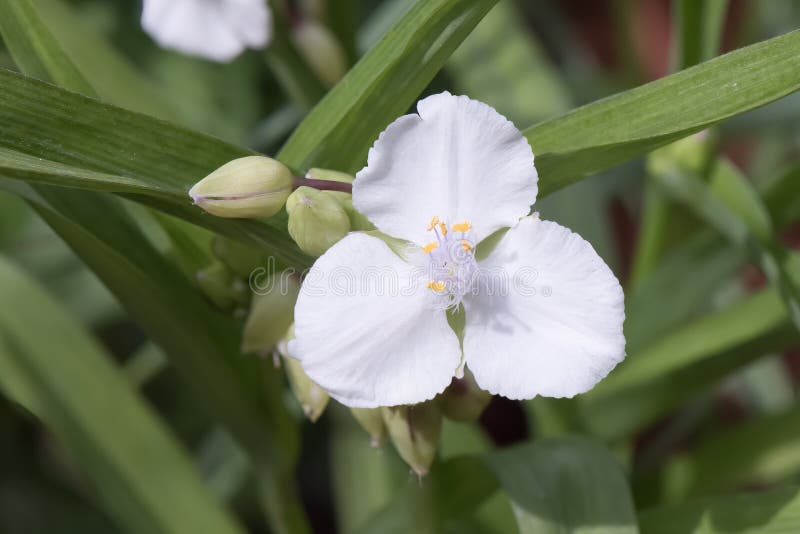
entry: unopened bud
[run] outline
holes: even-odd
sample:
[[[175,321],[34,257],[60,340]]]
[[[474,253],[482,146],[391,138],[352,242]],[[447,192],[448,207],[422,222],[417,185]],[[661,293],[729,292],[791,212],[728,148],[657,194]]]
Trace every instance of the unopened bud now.
[[[216,306],[220,309],[226,311],[231,311],[237,300],[237,296],[232,272],[226,266],[220,262],[215,263],[197,272],[196,279],[199,286],[204,295]]]
[[[272,350],[285,335],[293,323],[294,308],[299,292],[299,283],[295,277],[287,276],[280,274],[273,274],[266,281],[263,292],[255,295],[252,300],[251,307],[244,329],[242,344],[242,352],[266,352]]]
[[[320,256],[329,248],[347,234],[350,230],[350,222],[346,213],[338,201],[330,191],[322,191],[306,186],[301,186],[290,195],[286,203],[286,208],[289,215],[288,226],[289,233],[301,249],[308,254],[314,256]]]
[[[292,357],[288,352],[288,341],[294,337],[294,329],[292,324],[287,331],[285,336],[277,345],[278,351],[284,359],[285,367],[290,386],[306,417],[312,422],[316,422],[324,411],[329,401],[328,393],[311,380],[305,372],[300,362]]]
[[[661,174],[676,169],[681,169],[696,172],[700,172],[709,159],[713,142],[712,134],[707,130],[705,130],[667,145],[652,152],[647,160],[648,171],[655,174]]]
[[[352,231],[369,231],[375,229],[374,225],[363,215],[354,208],[352,202],[352,195],[348,193],[337,191],[329,191],[332,197],[336,199],[342,207],[350,220],[350,226]],[[345,173],[326,169],[312,168],[307,172],[306,177],[311,179],[332,181],[352,184],[354,177]]]
[[[386,438],[386,427],[382,415],[381,408],[351,408],[351,412],[355,419],[365,431],[370,435],[370,446],[377,447],[383,444]]]
[[[262,156],[248,156],[228,162],[197,183],[190,189],[189,194],[194,203],[210,214],[221,217],[234,218],[256,218],[272,216],[281,210],[291,192],[292,184],[292,175],[288,168],[276,160]]]
[[[451,383],[441,396],[440,400],[444,415],[452,420],[462,422],[469,422],[477,420],[491,400],[491,394],[478,386],[472,374],[467,370],[462,378],[454,378]]]
[[[440,441],[442,425],[442,414],[437,402],[429,401],[418,405],[386,407],[382,408],[382,414],[390,437],[399,454],[418,476],[423,476],[427,474],[434,460]]]
[[[344,75],[347,71],[347,60],[346,55],[341,45],[332,32],[325,26],[311,19],[306,19],[299,23],[292,31],[292,38],[295,45],[319,79],[328,87],[335,85]]]

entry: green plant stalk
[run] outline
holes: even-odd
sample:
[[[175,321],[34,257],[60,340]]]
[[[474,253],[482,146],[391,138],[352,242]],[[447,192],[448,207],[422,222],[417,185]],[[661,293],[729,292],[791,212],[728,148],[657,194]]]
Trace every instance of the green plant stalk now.
[[[696,2],[692,0],[672,0],[673,20],[678,21],[677,28],[673,28],[673,55],[677,70],[682,70],[712,58],[718,53],[728,0],[710,0],[706,2]],[[673,204],[661,195],[649,176],[644,185],[644,208],[631,275],[630,286],[634,287],[650,274],[663,256],[667,248]]]

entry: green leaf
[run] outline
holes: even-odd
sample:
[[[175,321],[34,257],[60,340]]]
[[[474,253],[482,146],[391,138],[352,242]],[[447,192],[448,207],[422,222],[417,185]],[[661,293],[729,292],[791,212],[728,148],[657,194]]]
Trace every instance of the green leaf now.
[[[42,420],[69,452],[92,482],[97,496],[120,526],[128,532],[187,532],[232,533],[243,532],[205,489],[200,477],[175,439],[132,389],[99,346],[41,287],[4,260],[0,260],[0,297],[4,303],[15,302],[14,306],[0,308],[0,385],[6,394]]]
[[[628,356],[625,362],[594,389],[579,400],[584,423],[595,433],[608,439],[617,439],[634,432],[676,406],[689,400],[725,375],[771,350],[782,348],[798,339],[797,331],[793,328],[777,290],[769,288],[721,310],[710,313],[683,327],[675,329]]]
[[[661,502],[680,502],[687,498],[744,487],[762,486],[778,482],[800,471],[800,407],[796,406],[780,414],[763,417],[743,423],[731,429],[715,433],[692,448],[690,452],[681,454],[672,459],[662,471],[653,476],[653,484],[657,479]]]
[[[405,490],[395,495],[391,503],[372,518],[363,529],[358,530],[358,534],[405,534],[409,532],[424,534],[437,534],[450,531],[448,526],[472,512],[497,490],[497,482],[484,461],[474,456],[462,456],[436,464],[430,474],[419,483],[408,484]]]
[[[778,288],[793,322],[800,330],[800,289],[788,274],[784,264],[788,253],[774,239],[773,225],[768,212],[758,195],[746,179],[731,164],[721,160],[715,167],[708,186],[692,172],[677,168],[654,174],[654,178],[666,192],[690,207],[695,214],[699,216],[733,243],[747,250],[753,262],[758,265],[773,285]]]
[[[208,136],[156,119],[101,103],[89,98],[7,71],[0,70],[0,166],[4,175],[33,182],[78,186],[87,189],[135,195],[137,199],[193,222],[238,239],[261,245],[269,249],[278,260],[301,268],[310,265],[310,258],[301,252],[287,234],[285,213],[262,221],[239,220],[223,220],[206,214],[190,203],[187,192],[194,183],[228,161],[253,153]]]
[[[369,148],[388,124],[408,109],[456,48],[498,0],[418,0],[393,29],[371,49],[345,77],[312,111],[295,131],[277,158],[298,172],[312,167],[330,168],[353,174],[363,166]]]
[[[728,5],[728,0],[707,0],[703,2],[696,2],[692,0],[674,0],[673,9],[676,15],[678,34],[676,41],[677,47],[677,65],[681,70],[716,56],[719,48],[721,32]]]
[[[742,533],[781,534],[800,530],[800,487],[788,486],[757,492],[714,497],[646,511],[640,514],[639,518],[642,534],[675,534],[679,533],[710,534],[731,534]]]
[[[0,180],[0,186],[23,196],[33,204],[39,214],[70,246],[112,291],[151,339],[164,349],[173,364],[194,389],[197,398],[207,400],[205,405],[231,431],[248,452],[258,472],[273,527],[280,532],[305,532],[304,519],[298,503],[294,501],[293,466],[296,459],[298,437],[295,423],[282,406],[282,376],[268,364],[253,358],[243,358],[239,350],[241,327],[236,321],[215,311],[171,264],[153,248],[118,200],[101,194],[42,187],[35,191],[23,183]],[[102,224],[104,220],[114,220],[114,225]]]
[[[638,533],[637,521],[627,480],[621,467],[606,448],[585,438],[567,437],[566,438],[542,440],[499,451],[488,456],[488,462],[511,499],[520,534],[564,533]]]
[[[54,83],[89,96],[95,96],[123,107],[164,118],[175,118],[174,114],[161,94],[122,56],[115,51],[106,40],[91,28],[86,27],[71,7],[60,0],[21,0],[13,2],[3,2],[0,6],[0,31],[16,62],[24,72],[31,76]]]
[[[30,0],[21,0],[17,2],[3,2],[0,6],[0,28],[5,44],[18,63],[23,63],[29,75],[44,80],[51,80],[60,85],[73,88],[85,94],[94,95],[94,91],[57,42],[55,38],[40,18],[37,9]]]
[[[795,31],[732,52],[696,66],[639,87],[579,108],[565,115],[534,126],[524,131],[534,151],[540,179],[540,195],[544,196],[580,179],[584,175],[605,169],[705,128],[730,117],[769,103],[800,89],[800,31]]]

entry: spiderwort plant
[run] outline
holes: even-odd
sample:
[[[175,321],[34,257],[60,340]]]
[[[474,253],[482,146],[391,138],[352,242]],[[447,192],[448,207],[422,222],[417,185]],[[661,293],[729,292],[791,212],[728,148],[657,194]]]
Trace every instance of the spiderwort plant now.
[[[402,116],[387,127],[370,150],[367,166],[358,173],[353,185],[353,205],[391,240],[363,233],[351,233],[322,255],[307,274],[295,310],[295,339],[289,343],[289,353],[299,360],[310,377],[344,405],[363,408],[412,404],[434,398],[468,367],[481,388],[516,400],[537,396],[570,397],[589,390],[625,356],[623,291],[617,279],[587,241],[566,228],[529,212],[537,194],[537,176],[532,149],[516,127],[487,104],[445,92],[419,101],[416,114]],[[464,309],[464,332],[455,332],[447,316]],[[403,247],[388,245],[400,241]]]

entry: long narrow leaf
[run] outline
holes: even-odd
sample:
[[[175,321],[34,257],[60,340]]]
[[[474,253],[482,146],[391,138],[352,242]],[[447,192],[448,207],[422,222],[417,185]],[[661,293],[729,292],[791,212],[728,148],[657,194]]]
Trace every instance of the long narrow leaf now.
[[[122,528],[130,533],[151,532],[180,534],[186,532],[237,533],[242,531],[206,490],[200,477],[175,439],[133,390],[97,344],[44,290],[6,261],[0,258],[0,300],[13,306],[3,306],[0,312],[0,387],[12,399],[40,418],[71,454],[95,486],[96,494]]]
[[[608,168],[733,116],[766,104],[800,89],[800,30],[740,49],[656,81],[579,108],[565,115],[534,126],[524,131],[537,157],[536,163],[540,178],[540,194],[545,195],[578,180],[584,175]]]

